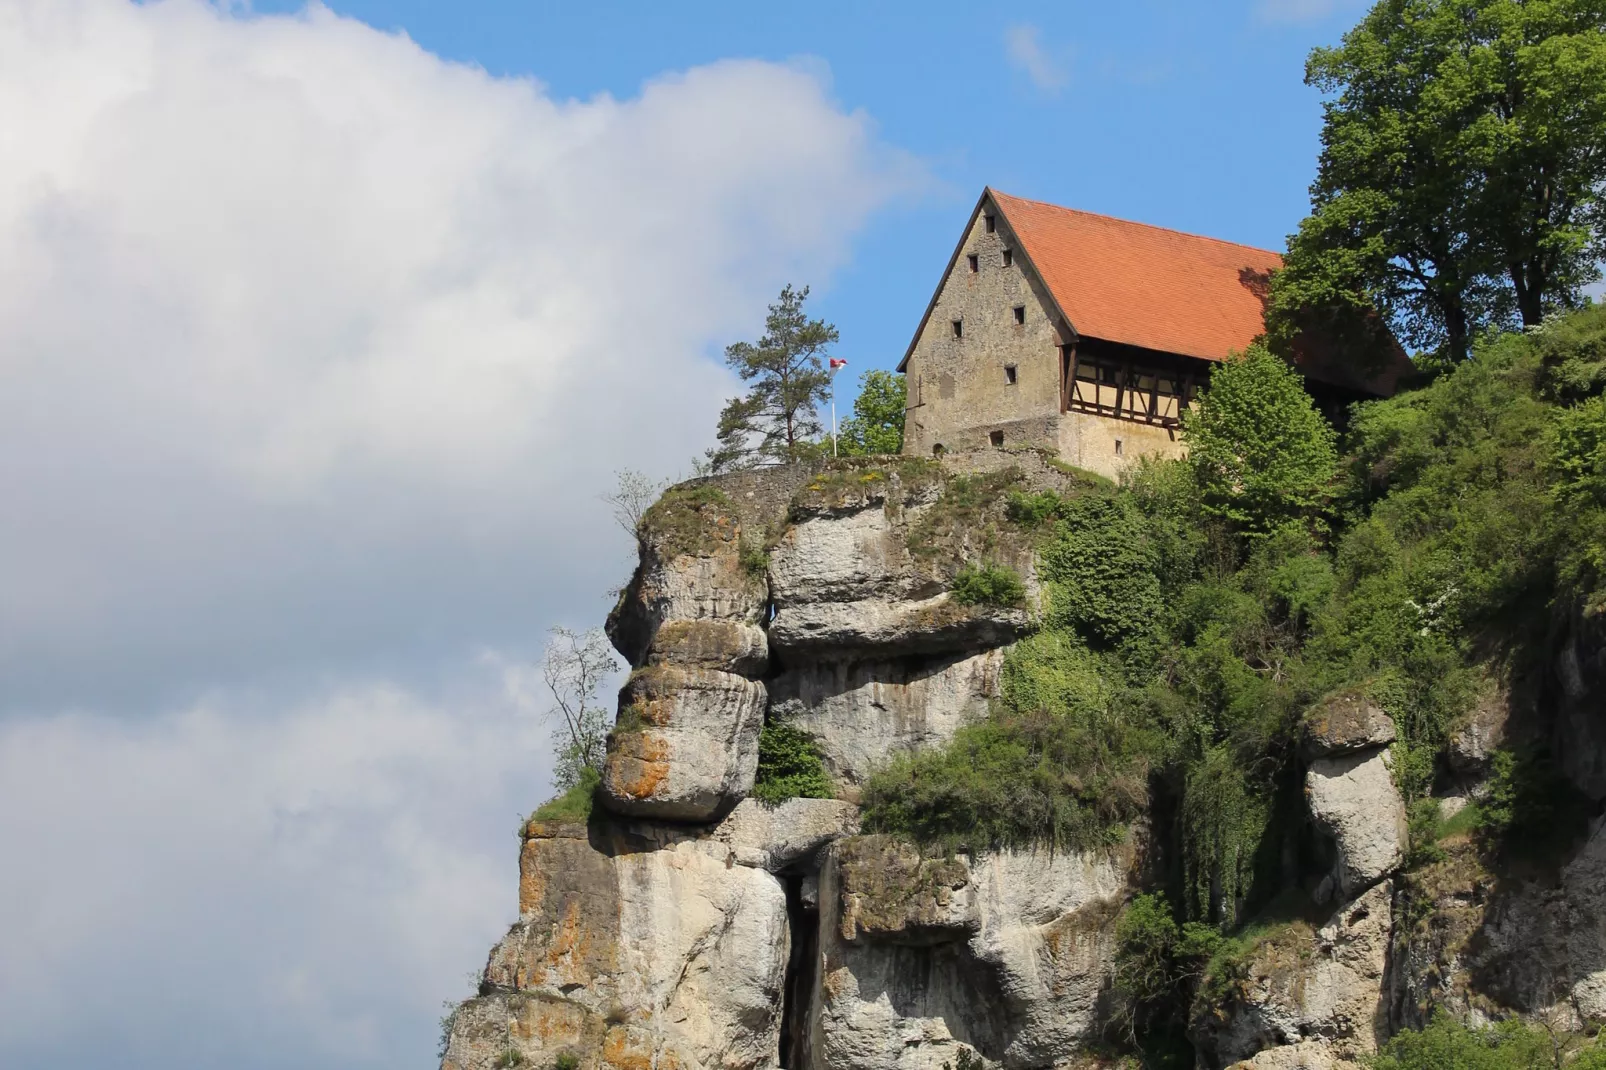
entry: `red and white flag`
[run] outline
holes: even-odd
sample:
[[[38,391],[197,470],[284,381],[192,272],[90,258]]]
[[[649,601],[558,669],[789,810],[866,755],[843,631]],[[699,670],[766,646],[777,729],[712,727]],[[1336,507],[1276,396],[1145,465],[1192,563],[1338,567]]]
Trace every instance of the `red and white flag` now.
[[[829,367],[833,371],[842,367],[845,367],[848,362],[844,359],[833,358],[829,358]]]

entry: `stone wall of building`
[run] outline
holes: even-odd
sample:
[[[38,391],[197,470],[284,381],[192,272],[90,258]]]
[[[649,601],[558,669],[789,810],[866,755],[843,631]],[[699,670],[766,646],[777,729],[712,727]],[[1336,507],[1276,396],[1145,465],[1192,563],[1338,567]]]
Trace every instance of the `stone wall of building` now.
[[[991,205],[985,205],[972,224],[909,357],[906,372],[909,406],[906,420],[904,453],[916,456],[984,450],[992,446],[1037,446],[1057,451],[1064,461],[1113,478],[1140,455],[1180,456],[1184,452],[1174,430],[1061,410],[1061,335],[1052,315],[1052,302],[1028,272],[1005,217],[994,214],[995,230],[987,230]],[[1016,309],[1022,309],[1024,322],[1016,323]],[[963,326],[956,337],[955,320]]]
[[[1061,459],[1071,464],[1114,478],[1127,466],[1144,454],[1172,458],[1184,456],[1185,451],[1179,435],[1175,430],[1128,420],[1120,420],[1083,413],[1071,412],[1060,416],[1057,427],[1057,447]]]
[[[905,428],[905,453],[930,457],[939,445],[948,453],[986,448],[999,431],[1006,446],[1037,445],[1053,448],[1057,442],[1060,401],[1060,337],[1048,310],[1053,306],[1028,276],[1003,216],[996,216],[996,232],[988,233],[986,209],[976,216],[910,356],[906,371],[910,407]],[[1024,323],[1015,323],[1017,307],[1024,310]],[[953,322],[962,323],[961,336],[955,337]],[[1005,251],[1012,253],[1012,263],[1005,267]],[[976,271],[971,270],[969,256],[976,256]],[[1010,382],[1007,367],[1014,367],[1014,382]]]

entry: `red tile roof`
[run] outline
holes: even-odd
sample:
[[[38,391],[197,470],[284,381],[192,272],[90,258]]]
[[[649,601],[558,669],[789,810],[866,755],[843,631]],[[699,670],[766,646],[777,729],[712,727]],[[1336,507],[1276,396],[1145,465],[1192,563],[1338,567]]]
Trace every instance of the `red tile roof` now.
[[[1264,330],[1264,298],[1270,273],[1281,266],[1281,257],[1275,252],[991,192],[996,205],[1041,279],[1078,335],[1217,361],[1245,348]]]

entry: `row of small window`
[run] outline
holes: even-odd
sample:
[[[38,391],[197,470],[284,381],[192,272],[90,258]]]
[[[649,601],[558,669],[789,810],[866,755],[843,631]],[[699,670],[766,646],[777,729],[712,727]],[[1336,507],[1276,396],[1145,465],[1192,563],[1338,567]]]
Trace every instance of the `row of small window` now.
[[[1018,305],[1013,307],[1014,324],[1019,325],[1025,324],[1025,305]],[[953,339],[963,339],[963,319],[953,319],[951,325]]]
[[[979,254],[967,254],[967,261],[970,273],[979,273]],[[1008,249],[1003,249],[1001,256],[1001,265],[1005,268],[1011,268],[1013,261],[1013,257],[1012,250]]]

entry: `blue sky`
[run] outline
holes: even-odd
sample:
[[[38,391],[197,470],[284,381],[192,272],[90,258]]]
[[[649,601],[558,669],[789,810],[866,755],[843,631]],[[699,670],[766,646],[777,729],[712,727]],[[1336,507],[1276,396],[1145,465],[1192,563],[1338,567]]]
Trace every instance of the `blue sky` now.
[[[854,371],[896,364],[981,187],[1275,248],[1301,218],[1315,154],[1320,102],[1300,83],[1304,55],[1359,15],[1345,0],[1023,5],[636,5],[336,0],[331,8],[261,0],[0,0],[0,398],[0,902],[0,1067],[429,1067],[442,1001],[459,998],[515,910],[515,823],[550,793],[552,745],[537,665],[549,627],[594,628],[633,564],[634,544],[600,499],[622,467],[673,480],[711,440],[719,405],[739,386],[718,359],[724,344],[754,335],[782,283],[811,283]]]
[[[381,28],[401,29],[431,51],[505,75],[535,77],[561,98],[631,97],[654,76],[727,57],[824,65],[840,105],[869,114],[886,140],[917,155],[930,168],[931,187],[873,218],[855,241],[851,262],[816,291],[818,312],[838,324],[853,368],[892,367],[900,359],[974,199],[986,184],[1017,195],[1279,250],[1305,212],[1318,144],[1320,98],[1301,82],[1309,48],[1335,42],[1363,8],[1352,0],[1134,0],[1122,3],[827,3],[758,5],[743,3],[525,3],[496,0],[336,0],[329,6]],[[257,10],[300,7],[257,0]]]

